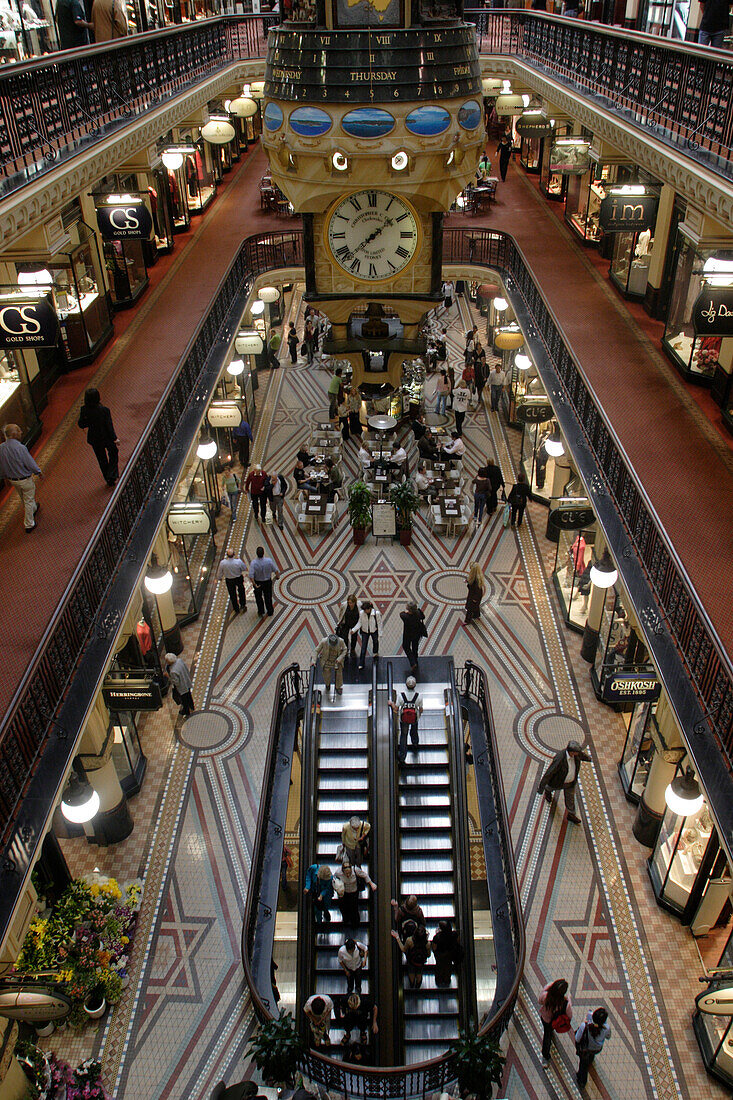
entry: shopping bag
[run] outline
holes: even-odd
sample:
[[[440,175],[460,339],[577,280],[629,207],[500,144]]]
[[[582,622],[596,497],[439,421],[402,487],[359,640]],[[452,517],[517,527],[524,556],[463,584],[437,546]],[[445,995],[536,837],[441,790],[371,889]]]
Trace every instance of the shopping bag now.
[[[504,506],[502,518],[503,527],[505,528],[509,526],[510,521],[511,517],[511,506],[508,502]]]

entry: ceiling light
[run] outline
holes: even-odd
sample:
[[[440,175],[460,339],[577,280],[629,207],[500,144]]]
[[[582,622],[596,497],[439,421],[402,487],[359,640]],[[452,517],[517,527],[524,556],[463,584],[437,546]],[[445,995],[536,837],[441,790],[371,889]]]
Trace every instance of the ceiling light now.
[[[174,171],[182,167],[183,163],[183,154],[176,150],[169,150],[162,153],[161,158],[163,164],[169,171]]]
[[[228,373],[233,376],[240,376],[244,371],[244,363],[242,359],[235,358],[230,361],[227,367]]]
[[[529,369],[531,366],[531,359],[525,354],[520,352],[516,354],[514,361],[518,370],[523,371]]]
[[[197,446],[197,455],[199,459],[204,460],[212,459],[216,456],[218,448],[216,441],[210,436],[202,434],[201,438]]]
[[[605,589],[611,588],[616,582],[618,578],[618,572],[613,563],[608,550],[605,550],[600,560],[592,565],[590,569],[590,579],[596,588]]]
[[[693,769],[688,767],[684,773],[677,776],[667,787],[665,791],[665,800],[667,805],[673,813],[684,817],[696,815],[702,807],[704,799],[697,781],[694,776]]]
[[[502,312],[506,310],[508,305],[507,301],[502,297],[497,297],[493,299],[493,306],[497,312]]]
[[[70,822],[77,824],[83,824],[92,820],[99,810],[100,806],[100,798],[97,792],[86,779],[82,779],[72,772],[62,797],[61,810],[64,817]]]
[[[554,458],[562,457],[565,452],[564,445],[559,430],[551,434],[545,441],[544,445],[548,455]]]
[[[53,278],[49,270],[44,267],[35,271],[29,272],[19,272],[17,278],[18,284],[31,286],[48,285],[53,282]]]
[[[400,150],[393,155],[391,159],[391,166],[396,171],[401,171],[408,167],[409,161],[408,155],[404,150]]]
[[[331,159],[333,167],[338,171],[346,171],[349,165],[347,156],[343,153],[337,150],[333,154]]]
[[[260,316],[264,313],[265,307],[265,303],[260,299],[256,299],[250,306],[250,311],[253,316]]]
[[[158,563],[157,556],[153,554],[151,560],[151,564],[148,568],[144,580],[144,584],[147,591],[154,595],[163,594],[167,592],[171,589],[173,580],[170,570],[165,566]]]

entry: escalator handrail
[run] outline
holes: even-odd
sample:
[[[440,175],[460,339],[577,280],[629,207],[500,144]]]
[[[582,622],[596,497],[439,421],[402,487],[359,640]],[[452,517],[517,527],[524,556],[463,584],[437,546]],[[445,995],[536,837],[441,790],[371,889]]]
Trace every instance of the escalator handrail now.
[[[456,917],[463,954],[462,966],[458,970],[459,1002],[462,1027],[467,1028],[472,1022],[477,1025],[476,970],[473,918],[467,787],[461,706],[456,684],[455,667],[451,661],[450,673],[449,703],[453,717],[449,748],[450,787],[453,817],[454,850],[457,856],[454,866],[454,881]]]
[[[252,970],[251,957],[260,898],[263,863],[258,857],[263,845],[266,831],[270,823],[270,808],[276,762],[280,751],[279,747],[281,722],[284,708],[287,703],[301,698],[303,674],[296,662],[281,671],[276,682],[276,692],[277,704],[273,709],[269,735],[267,754],[264,767],[261,800],[265,810],[259,813],[252,852],[253,856],[242,931],[242,959],[245,975],[257,1013],[261,1018],[276,1015],[261,997],[259,987]],[[272,1005],[276,1004],[271,992]],[[284,828],[282,834],[284,844]]]
[[[389,766],[388,767],[390,796],[388,800],[390,836],[392,840],[392,857],[390,861],[390,891],[389,898],[400,900],[398,871],[400,863],[399,794],[399,779],[396,758],[396,726],[395,715],[390,706],[387,706]],[[394,1060],[399,1065],[404,1055],[404,982],[402,978],[402,958],[395,940],[390,936],[391,941],[393,982],[391,991],[394,1041]],[[392,701],[394,692],[393,662],[387,661],[387,702]]]
[[[382,870],[379,860],[379,848],[378,844],[380,824],[377,802],[377,733],[376,729],[377,713],[377,662],[373,660],[372,673],[370,718],[367,727],[368,805],[368,820],[371,826],[370,841],[369,872],[372,879],[378,886],[382,880]],[[368,889],[369,923],[369,967],[368,971],[370,993],[373,1003],[378,1006],[382,1004],[382,969],[379,964],[380,958],[378,935],[378,902],[371,897]],[[380,1061],[382,1032],[381,1027],[375,1038],[374,1049],[377,1065]]]
[[[496,816],[494,824],[497,829],[502,850],[507,902],[510,911],[515,960],[515,974],[509,990],[499,1006],[493,1006],[494,1011],[479,1030],[482,1035],[493,1027],[498,1016],[511,1010],[516,999],[524,967],[526,948],[526,936],[520,901],[520,891],[512,842],[508,825],[509,819],[499,761],[498,746],[492,712],[487,702],[488,696],[484,671],[467,659],[463,671],[463,686],[464,694],[472,697],[481,710],[487,737],[487,749],[491,757],[491,772]]]
[[[316,667],[314,663],[310,670],[301,741],[301,786],[299,842],[300,850],[299,869],[297,957],[296,978],[296,1020],[303,1039],[308,1040],[308,1024],[301,1007],[315,990],[316,958],[316,931],[314,907],[305,893],[305,877],[307,869],[313,862],[318,862],[315,843],[314,819],[316,812],[316,770],[315,763],[317,756],[316,736],[318,695],[315,685]]]

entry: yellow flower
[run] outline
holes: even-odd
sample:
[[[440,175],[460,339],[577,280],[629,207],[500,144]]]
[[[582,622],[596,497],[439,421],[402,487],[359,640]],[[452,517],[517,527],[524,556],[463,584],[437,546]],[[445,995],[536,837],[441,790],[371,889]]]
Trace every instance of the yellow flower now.
[[[124,935],[120,937],[122,944],[126,944],[130,942],[128,937]]]

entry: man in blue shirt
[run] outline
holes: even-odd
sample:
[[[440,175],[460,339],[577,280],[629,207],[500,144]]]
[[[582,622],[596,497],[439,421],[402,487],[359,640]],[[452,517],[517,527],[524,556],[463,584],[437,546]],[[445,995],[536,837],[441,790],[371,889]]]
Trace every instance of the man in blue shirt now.
[[[38,509],[38,505],[35,499],[35,487],[34,476],[43,477],[42,472],[26,447],[21,441],[21,430],[18,425],[10,423],[4,426],[5,441],[0,446],[0,478],[6,479],[17,491],[24,506],[24,521],[26,533],[30,533],[35,527],[35,515]]]
[[[269,616],[273,616],[272,578],[280,575],[271,557],[266,557],[262,546],[258,546],[256,552],[256,556],[250,564],[249,575],[253,583],[259,617],[265,616],[265,607]]]
[[[243,419],[240,424],[235,427],[232,432],[232,436],[238,450],[239,460],[244,470],[249,466],[250,449],[250,444],[254,441],[249,423]]]
[[[90,43],[89,29],[93,26],[87,21],[86,12],[82,0],[58,0],[56,7],[56,20],[58,29],[60,48],[67,49],[85,46]]]

